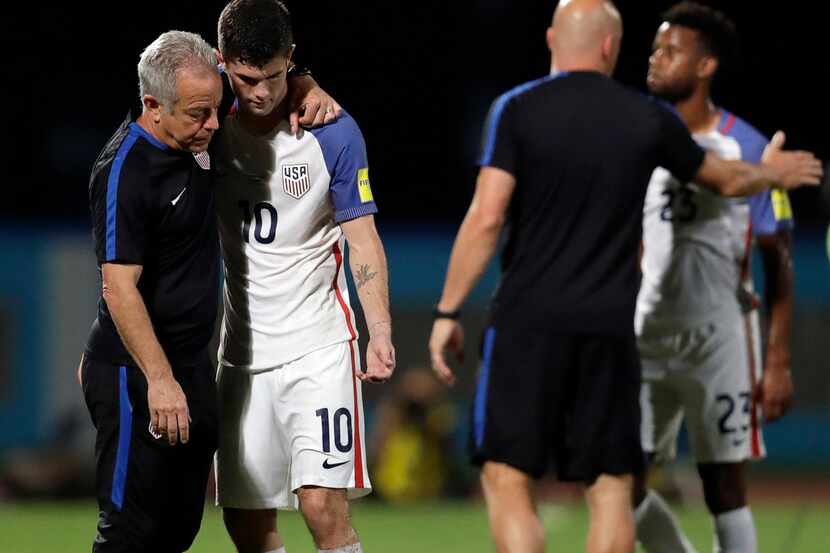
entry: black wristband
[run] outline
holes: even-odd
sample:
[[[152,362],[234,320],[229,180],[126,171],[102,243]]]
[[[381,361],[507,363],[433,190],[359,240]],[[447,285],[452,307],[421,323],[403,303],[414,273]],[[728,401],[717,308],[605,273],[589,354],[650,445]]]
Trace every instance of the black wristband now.
[[[453,311],[441,311],[436,304],[433,309],[433,319],[445,319],[458,320],[462,314],[460,309]]]

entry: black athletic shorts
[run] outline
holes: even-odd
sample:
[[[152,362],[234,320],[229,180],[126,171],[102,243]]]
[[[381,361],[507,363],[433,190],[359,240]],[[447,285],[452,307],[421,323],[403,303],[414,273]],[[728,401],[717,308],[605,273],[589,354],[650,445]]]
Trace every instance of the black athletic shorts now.
[[[641,472],[644,460],[640,439],[640,409],[639,400],[641,368],[633,330],[630,337],[570,335],[532,328],[503,324],[489,327],[484,333],[482,361],[473,406],[470,447],[474,464],[481,465],[486,461],[505,463],[536,478],[541,476],[550,468],[554,468],[560,480],[591,483],[601,474],[618,475]]]
[[[92,549],[94,553],[179,553],[189,548],[199,529],[203,513],[207,483],[214,452],[217,446],[218,418],[214,369],[206,353],[189,366],[174,366],[174,375],[185,393],[191,418],[189,443],[170,446],[165,438],[155,439],[149,431],[150,420],[147,399],[147,382],[140,369],[133,366],[119,366],[93,359],[87,352],[82,365],[82,378],[85,400],[96,430],[96,481],[99,510],[98,533]]]

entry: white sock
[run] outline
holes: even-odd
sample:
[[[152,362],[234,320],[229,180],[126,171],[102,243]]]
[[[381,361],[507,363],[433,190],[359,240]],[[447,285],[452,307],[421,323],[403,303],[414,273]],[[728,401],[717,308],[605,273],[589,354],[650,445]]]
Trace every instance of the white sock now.
[[[361,545],[358,541],[358,543],[334,549],[318,550],[318,553],[363,553]]]
[[[655,491],[649,490],[645,498],[635,509],[635,515],[637,539],[648,553],[697,553],[683,532],[665,500]]]
[[[286,551],[285,546],[283,546],[278,549],[266,552],[264,553],[286,553]]]
[[[753,517],[749,506],[719,514],[715,517],[715,553],[757,553],[757,539]]]

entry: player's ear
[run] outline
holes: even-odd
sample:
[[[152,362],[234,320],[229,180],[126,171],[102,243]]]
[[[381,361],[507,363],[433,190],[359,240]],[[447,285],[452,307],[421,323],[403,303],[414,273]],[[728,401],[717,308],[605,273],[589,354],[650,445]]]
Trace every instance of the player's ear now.
[[[292,44],[289,48],[286,55],[286,61],[290,63],[292,59],[294,53],[296,49],[296,44]]]
[[[604,59],[615,62],[618,54],[618,42],[616,36],[612,33],[607,33],[601,44],[601,51]]]
[[[217,59],[217,63],[220,65],[224,65],[225,61],[221,53],[218,49],[214,49],[214,53],[215,53]]]
[[[546,41],[548,48],[552,53],[553,51],[554,39],[554,29],[552,26],[547,28],[546,33]]]
[[[717,71],[719,63],[717,59],[710,56],[706,56],[701,59],[698,65],[698,77],[705,79],[711,79]]]
[[[159,123],[161,118],[161,111],[163,108],[162,104],[153,96],[149,94],[145,94],[142,99],[142,103],[145,111],[150,113],[155,123]]]

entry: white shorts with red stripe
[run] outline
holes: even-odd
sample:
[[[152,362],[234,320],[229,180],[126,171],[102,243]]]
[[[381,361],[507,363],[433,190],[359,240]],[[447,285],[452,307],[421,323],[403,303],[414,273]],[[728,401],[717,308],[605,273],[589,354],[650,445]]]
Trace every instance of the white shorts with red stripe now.
[[[752,391],[761,374],[761,349],[757,312],[753,311],[747,315],[727,321],[713,322],[680,332],[644,334],[638,337],[643,369],[641,396],[642,419],[641,432],[643,450],[654,454],[657,462],[675,457],[678,432],[685,417],[692,452],[697,463],[725,463],[764,458],[765,450],[760,428],[760,407],[753,402]]]
[[[298,509],[296,490],[305,485],[347,490],[350,500],[370,494],[371,488],[366,465],[364,419],[360,380],[355,375],[360,366],[357,342],[352,340],[313,351],[300,358],[269,370],[255,373],[220,366],[218,385],[222,410],[218,451],[216,456],[217,504],[223,507],[246,509]]]

